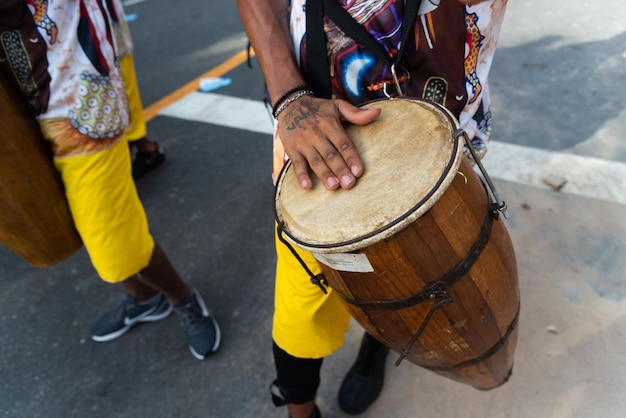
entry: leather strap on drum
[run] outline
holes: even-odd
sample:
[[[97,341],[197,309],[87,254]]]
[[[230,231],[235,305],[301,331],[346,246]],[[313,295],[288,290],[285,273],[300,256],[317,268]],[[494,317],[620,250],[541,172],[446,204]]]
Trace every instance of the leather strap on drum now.
[[[427,300],[433,300],[442,298],[446,294],[446,290],[462,278],[470,269],[476,261],[489,241],[493,221],[497,216],[497,208],[492,204],[484,220],[480,231],[476,240],[466,256],[452,269],[441,278],[431,282],[424,286],[421,291],[407,298],[399,300],[373,301],[360,301],[352,299],[337,291],[338,294],[347,302],[359,308],[366,310],[396,310],[411,307]]]
[[[349,298],[340,292],[336,291],[346,302],[364,310],[396,310],[410,307],[427,300],[435,300],[421,325],[403,349],[395,363],[397,367],[409,353],[413,346],[425,329],[436,310],[453,302],[452,298],[448,295],[447,290],[466,275],[478,258],[489,241],[494,219],[498,219],[498,203],[491,203],[477,238],[467,255],[451,270],[440,279],[429,283],[418,293],[404,299],[398,300],[363,302]],[[500,342],[500,346],[511,331],[510,329]],[[487,353],[491,353],[497,347],[493,346]],[[482,356],[472,361],[479,362]]]

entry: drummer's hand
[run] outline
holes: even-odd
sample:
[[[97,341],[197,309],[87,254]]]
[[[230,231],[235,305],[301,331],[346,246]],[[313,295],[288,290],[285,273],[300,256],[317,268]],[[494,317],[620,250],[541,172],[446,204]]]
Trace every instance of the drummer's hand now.
[[[356,179],[364,173],[364,166],[357,149],[347,134],[341,122],[346,121],[359,125],[367,124],[379,116],[381,109],[361,109],[343,100],[330,100],[317,98],[313,96],[304,96],[288,106],[279,116],[279,134],[300,185],[304,189],[311,189],[312,183],[308,170],[309,166],[329,191],[339,188],[349,189],[356,184]]]

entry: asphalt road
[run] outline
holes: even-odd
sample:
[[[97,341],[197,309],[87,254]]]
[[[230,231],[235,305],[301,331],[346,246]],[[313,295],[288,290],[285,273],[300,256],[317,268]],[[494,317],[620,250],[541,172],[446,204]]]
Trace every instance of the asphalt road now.
[[[285,409],[275,410],[266,389],[273,378],[270,335],[274,265],[270,135],[163,115],[149,121],[149,134],[167,150],[166,164],[137,183],[152,230],[182,275],[203,293],[223,329],[223,343],[219,353],[200,363],[188,351],[174,316],[156,324],[143,324],[114,342],[102,344],[89,340],[88,327],[105,310],[120,302],[120,289],[100,282],[83,249],[54,267],[35,269],[4,248],[0,248],[0,417],[286,417]],[[483,395],[413,369],[396,370],[389,364],[389,381],[380,400],[363,417],[515,417],[622,417],[626,408],[622,393],[626,378],[624,347],[626,220],[623,203],[569,193],[568,185],[560,193],[530,182],[522,175],[497,181],[500,192],[509,198],[514,219],[508,224],[518,251],[523,305],[517,366],[512,380],[500,390]],[[549,155],[592,157],[607,169],[594,179],[598,184],[611,180],[610,166],[622,170],[626,161],[626,6],[622,0],[591,2],[579,0],[511,1],[490,79],[494,106],[494,140],[503,145],[519,145]],[[235,2],[145,0],[126,3],[135,45],[135,62],[145,107],[151,105],[243,50],[248,43],[238,18]],[[325,363],[320,401],[327,417],[344,417],[333,401],[340,379],[349,367],[358,343],[359,327],[352,328],[345,347]],[[243,64],[223,75],[233,79],[219,94],[259,101],[263,96],[263,80],[254,59],[251,68]],[[626,196],[624,180],[614,179],[615,195]],[[572,173],[582,170],[582,166],[567,166]]]

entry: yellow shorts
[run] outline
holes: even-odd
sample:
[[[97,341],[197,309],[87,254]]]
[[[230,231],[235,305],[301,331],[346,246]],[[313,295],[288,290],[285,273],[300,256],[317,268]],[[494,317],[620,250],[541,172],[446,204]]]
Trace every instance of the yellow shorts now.
[[[129,54],[120,59],[120,67],[124,83],[128,101],[129,111],[129,126],[124,133],[124,139],[127,141],[134,141],[142,138],[147,135],[147,130],[143,113],[143,108],[135,70],[133,56]]]
[[[329,294],[324,294],[319,287],[311,283],[309,275],[287,247],[276,237],[276,246],[277,258],[275,292],[275,306],[272,335],[277,345],[291,355],[300,358],[321,358],[330,354],[342,346],[344,342],[344,336],[349,327],[350,317],[339,298],[332,289],[327,288]],[[314,274],[322,272],[319,265],[311,253],[295,248]]]
[[[147,217],[138,196],[131,174],[131,161],[127,142],[122,139],[106,149],[95,153],[54,158],[54,163],[62,177],[69,206],[75,225],[83,241],[92,263],[101,278],[109,282],[119,282],[131,276],[146,267],[150,262],[155,243],[149,232]]]

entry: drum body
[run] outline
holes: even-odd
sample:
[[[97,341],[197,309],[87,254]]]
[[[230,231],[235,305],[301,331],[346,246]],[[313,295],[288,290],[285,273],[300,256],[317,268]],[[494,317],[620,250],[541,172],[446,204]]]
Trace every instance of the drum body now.
[[[51,153],[44,140],[34,119],[28,112],[20,97],[16,93],[13,87],[8,84],[4,75],[0,73],[0,107],[2,111],[0,115],[0,242],[34,266],[39,267],[50,266],[68,257],[81,247],[82,243],[75,229],[65,198],[59,174],[53,166]]]
[[[458,122],[442,107],[417,99],[402,98],[369,103],[365,106],[382,108],[381,116],[374,122],[364,127],[351,126],[347,128],[366,165],[366,172],[351,190],[327,191],[317,182],[310,191],[301,190],[289,165],[284,168],[277,182],[275,200],[276,217],[280,228],[295,245],[312,252],[319,261],[329,285],[341,296],[352,316],[371,334],[400,355],[397,364],[404,358],[417,365],[480,389],[491,389],[507,381],[512,369],[518,329],[519,293],[515,255],[506,227],[491,206],[487,190],[469,162],[462,156],[463,144],[458,134]]]

